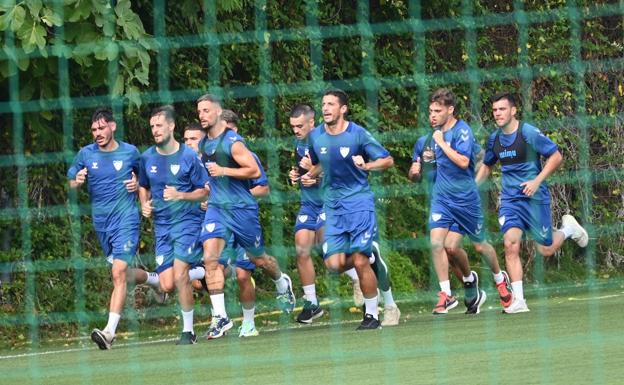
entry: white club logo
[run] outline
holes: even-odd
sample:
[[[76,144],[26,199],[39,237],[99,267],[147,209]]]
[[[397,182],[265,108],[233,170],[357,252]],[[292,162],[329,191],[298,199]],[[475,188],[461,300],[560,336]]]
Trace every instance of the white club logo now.
[[[162,265],[164,261],[164,257],[163,255],[159,255],[155,257],[155,261],[157,265],[158,266]]]
[[[344,157],[342,158],[346,158],[350,151],[350,148],[348,147],[340,147],[340,154]]]
[[[327,154],[327,147],[321,147],[320,150],[320,154]]]
[[[177,175],[180,169],[180,165],[178,164],[172,164],[171,166],[170,164],[170,169],[173,174],[173,175]]]
[[[205,230],[210,233],[212,233],[214,231],[215,227],[215,223],[210,223],[205,225]]]
[[[434,222],[436,222],[442,218],[442,214],[438,213],[432,213],[431,218]]]
[[[157,166],[153,165],[152,165],[150,169],[150,173],[157,173]]]
[[[326,215],[324,212],[319,215],[320,220],[325,221],[326,219]]]
[[[301,223],[305,223],[307,221],[308,217],[307,215],[300,215],[299,214],[298,219]]]
[[[92,162],[92,169],[98,169],[98,163],[96,162]]]
[[[113,164],[114,168],[118,171],[120,171],[123,165],[123,161],[121,160],[113,160]]]
[[[500,216],[498,219],[498,221],[501,227],[502,226],[503,226],[505,222],[506,219],[505,216]]]
[[[326,254],[328,249],[328,243],[326,242],[324,242],[322,246],[323,253]]]

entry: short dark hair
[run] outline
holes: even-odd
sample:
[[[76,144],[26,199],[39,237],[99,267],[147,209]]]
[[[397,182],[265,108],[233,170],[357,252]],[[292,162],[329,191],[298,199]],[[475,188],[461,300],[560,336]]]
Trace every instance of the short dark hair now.
[[[174,122],[175,120],[175,110],[173,106],[171,105],[162,105],[151,110],[150,117],[151,118],[158,115],[163,114],[165,118],[168,122]]]
[[[323,96],[331,95],[337,97],[341,106],[343,105],[348,106],[348,96],[346,92],[340,89],[335,88],[337,89],[330,89],[326,91],[325,92]]]
[[[109,108],[100,108],[96,109],[92,116],[91,121],[93,123],[98,121],[102,119],[107,122],[114,122],[114,118],[112,112]]]
[[[234,111],[227,109],[223,109],[221,115],[221,119],[225,121],[227,123],[232,123],[237,126],[238,126],[239,121],[239,117]]]
[[[431,95],[430,99],[430,103],[438,103],[447,107],[453,107],[457,109],[456,98],[452,91],[446,88],[439,88]]]
[[[300,103],[293,106],[290,113],[290,118],[294,118],[298,117],[302,115],[306,117],[313,118],[315,114],[315,110],[314,109],[310,104],[304,103]]]
[[[206,133],[206,130],[200,123],[196,122],[192,122],[184,127],[184,132],[187,131],[196,131],[194,130],[200,131],[204,133]]]
[[[497,93],[491,97],[491,101],[492,105],[493,103],[504,99],[508,100],[509,104],[513,107],[517,107],[517,102],[516,98],[514,94],[509,92],[500,92],[498,93]]]
[[[220,106],[222,105],[221,99],[215,95],[211,94],[205,94],[201,96],[196,100],[196,104],[199,104],[200,102],[207,101],[216,104]]]

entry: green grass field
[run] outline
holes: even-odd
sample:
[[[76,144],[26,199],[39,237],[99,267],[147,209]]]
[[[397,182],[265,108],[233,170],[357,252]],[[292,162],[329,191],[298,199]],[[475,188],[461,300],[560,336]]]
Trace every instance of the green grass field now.
[[[529,299],[530,314],[504,315],[491,297],[480,315],[466,316],[458,308],[449,315],[435,317],[429,314],[429,307],[402,303],[403,314],[401,326],[375,331],[355,332],[359,315],[339,312],[324,316],[319,325],[299,326],[293,322],[273,328],[262,326],[259,337],[242,340],[234,332],[222,339],[210,341],[202,340],[195,346],[176,346],[174,336],[160,339],[138,337],[116,343],[112,351],[100,351],[90,344],[75,348],[40,350],[33,352],[0,352],[0,384],[201,384],[432,384],[437,383],[502,384],[624,384],[624,289],[615,289],[587,292],[566,296]],[[205,326],[197,331],[203,333]]]

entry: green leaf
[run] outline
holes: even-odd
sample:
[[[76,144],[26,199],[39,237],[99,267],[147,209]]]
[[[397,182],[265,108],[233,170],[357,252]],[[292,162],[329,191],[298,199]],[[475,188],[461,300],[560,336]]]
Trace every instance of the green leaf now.
[[[46,42],[45,38],[46,36],[46,30],[42,26],[38,24],[33,20],[32,23],[26,24],[17,32],[18,38],[22,41],[22,45],[25,53],[29,53],[33,51],[37,46],[43,52],[43,48],[45,48]]]
[[[11,9],[6,13],[0,16],[0,29],[5,30],[8,26],[13,32],[17,32],[22,26],[25,20],[26,16],[26,12],[24,8],[18,5]]]
[[[136,105],[134,106],[140,107],[142,103],[141,96],[139,89],[135,86],[128,86],[127,89],[126,96],[131,104]]]
[[[91,14],[92,6],[91,1],[87,0],[76,0],[74,7],[66,7],[66,13],[69,22],[75,22],[81,20],[87,19]],[[67,2],[65,5],[68,6]]]
[[[33,18],[37,19],[39,15],[39,13],[42,7],[42,1],[40,0],[26,0],[26,4],[28,7]]]
[[[55,26],[59,26],[63,25],[63,21],[61,17],[51,9],[49,8],[44,8],[43,13],[41,20],[50,27]]]
[[[22,71],[26,71],[28,68],[30,63],[30,59],[27,57],[19,60],[18,60],[17,64],[18,68]]]
[[[123,94],[124,88],[124,78],[123,76],[119,74],[115,82],[111,93],[112,93],[113,96],[119,96]]]

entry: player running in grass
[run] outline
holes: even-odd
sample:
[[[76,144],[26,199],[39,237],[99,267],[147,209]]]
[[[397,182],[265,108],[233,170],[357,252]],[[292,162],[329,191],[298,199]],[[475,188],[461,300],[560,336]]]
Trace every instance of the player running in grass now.
[[[104,329],[93,329],[91,339],[102,349],[110,349],[115,337],[117,326],[121,316],[127,292],[127,282],[147,283],[156,288],[159,284],[158,275],[129,267],[137,252],[140,229],[140,218],[136,203],[136,193],[138,186],[136,175],[139,171],[139,153],[136,147],[127,143],[115,140],[116,123],[110,110],[102,108],[95,111],[91,119],[91,132],[95,143],[83,147],[75,157],[67,173],[70,187],[74,190],[86,183],[90,197],[94,229],[111,269],[113,288],[110,301],[108,322]]]
[[[289,175],[290,183],[300,185],[301,191],[301,201],[300,208],[295,220],[295,244],[297,267],[300,277],[304,294],[304,302],[303,309],[296,317],[297,322],[308,324],[323,315],[323,310],[320,306],[316,295],[315,272],[311,254],[313,247],[322,243],[325,220],[325,214],[323,210],[323,205],[320,178],[317,178],[317,183],[309,186],[303,186],[300,182],[300,176],[306,173],[312,167],[309,155],[310,138],[323,130],[322,126],[315,129],[315,111],[309,104],[297,104],[291,110],[289,122],[296,139],[295,147],[296,165],[291,168]],[[352,279],[354,301],[357,306],[363,306],[363,297],[356,272],[353,268],[344,272]]]
[[[430,98],[429,114],[431,124],[435,129],[432,134],[433,146],[436,162],[436,174],[432,192],[429,222],[431,247],[434,266],[441,290],[438,295],[438,301],[433,310],[433,314],[445,314],[459,303],[450,291],[448,254],[452,256],[454,263],[461,272],[465,294],[464,303],[467,309],[465,314],[478,314],[486,298],[485,292],[479,288],[479,279],[477,273],[471,270],[466,252],[461,247],[461,240],[465,234],[471,239],[477,253],[481,254],[491,267],[502,300],[509,300],[508,293],[503,292],[507,287],[505,281],[505,273],[500,270],[494,248],[485,239],[484,222],[478,189],[474,179],[476,158],[474,137],[471,128],[462,120],[455,119],[456,102],[454,94],[449,90],[442,88],[435,91]]]
[[[370,261],[373,251],[373,242],[377,234],[377,228],[374,197],[368,182],[369,171],[381,171],[393,166],[394,162],[388,151],[362,127],[346,119],[348,108],[348,96],[343,90],[328,90],[322,98],[323,127],[324,131],[314,138],[309,151],[312,162],[315,166],[301,177],[301,182],[305,187],[316,183],[316,179],[323,171],[324,203],[326,219],[323,249],[326,268],[332,272],[342,272],[355,266],[364,297],[365,315],[357,330],[379,329],[378,310],[377,280]]]
[[[506,265],[510,278],[514,298],[512,303],[504,309],[504,313],[519,313],[529,311],[524,296],[522,278],[523,274],[520,256],[520,245],[523,235],[528,233],[537,244],[537,251],[544,257],[550,256],[560,249],[566,239],[571,238],[581,247],[586,247],[588,243],[588,234],[572,215],[566,214],[561,218],[562,226],[558,231],[552,232],[551,199],[546,180],[562,163],[562,156],[555,144],[537,128],[516,118],[517,106],[515,97],[509,93],[499,93],[492,98],[492,106],[493,116],[498,129],[489,136],[484,163],[476,177],[477,183],[482,183],[491,173],[492,167],[500,160],[502,175],[501,205],[499,211],[499,222],[503,235]],[[546,159],[542,166],[541,157]]]
[[[224,283],[224,276],[218,261],[227,242],[232,235],[236,243],[244,248],[251,261],[266,272],[274,281],[278,294],[277,299],[280,306],[285,312],[292,312],[295,302],[291,280],[287,275],[282,273],[275,259],[265,253],[263,236],[259,221],[258,204],[249,191],[249,180],[260,177],[260,170],[252,154],[247,148],[242,138],[232,130],[227,128],[226,123],[221,117],[222,109],[220,101],[212,95],[204,95],[197,100],[197,109],[200,122],[207,132],[207,136],[200,146],[210,177],[210,197],[200,236],[204,249],[204,263],[206,267],[206,278],[214,311],[208,335],[209,339],[220,337],[233,326],[226,313],[223,293]]]
[[[175,121],[173,106],[165,105],[154,109],[151,113],[149,122],[155,145],[146,150],[141,156],[140,181],[139,193],[142,213],[145,218],[153,216],[154,220],[155,248],[156,261],[162,289],[168,293],[177,288],[183,321],[183,330],[178,344],[195,344],[196,336],[193,329],[193,301],[191,280],[203,278],[205,272],[201,264],[201,248],[196,240],[200,232],[203,213],[200,208],[200,202],[205,200],[208,192],[205,188],[208,176],[195,151],[184,144],[179,143],[174,137]]]

